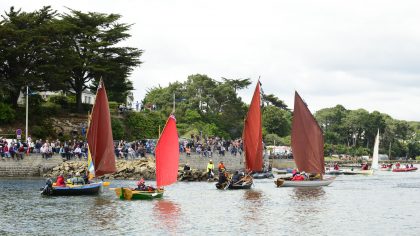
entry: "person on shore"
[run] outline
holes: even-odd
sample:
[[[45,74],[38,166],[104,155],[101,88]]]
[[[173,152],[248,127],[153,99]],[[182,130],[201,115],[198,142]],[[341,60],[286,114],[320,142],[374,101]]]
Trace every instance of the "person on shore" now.
[[[191,156],[191,148],[188,146],[186,146],[185,150],[186,154],[188,157]]]
[[[207,164],[208,180],[214,177],[214,165],[212,161],[213,160],[209,160],[209,163]]]
[[[191,170],[191,166],[190,168],[189,163],[186,163],[184,166],[183,170],[186,171],[190,171]]]
[[[224,165],[223,161],[220,161],[218,167],[218,171],[221,172],[221,171],[226,169]]]
[[[57,178],[56,183],[55,185],[57,186],[64,187],[66,186],[64,178],[62,174],[60,174]]]

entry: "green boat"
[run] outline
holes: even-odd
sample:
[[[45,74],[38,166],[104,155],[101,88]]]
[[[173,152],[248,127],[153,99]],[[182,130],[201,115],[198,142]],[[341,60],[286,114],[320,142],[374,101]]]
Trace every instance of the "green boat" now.
[[[115,192],[117,196],[118,197],[122,200],[150,200],[158,198],[162,198],[164,191],[163,189],[159,189],[152,191],[141,191],[133,190],[129,188],[115,188]]]

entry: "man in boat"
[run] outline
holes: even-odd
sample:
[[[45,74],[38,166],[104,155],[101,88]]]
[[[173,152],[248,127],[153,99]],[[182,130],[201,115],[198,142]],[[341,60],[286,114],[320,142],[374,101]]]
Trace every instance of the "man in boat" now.
[[[228,181],[226,174],[226,173],[225,169],[223,169],[219,171],[219,175],[218,184],[220,186],[225,187],[225,183],[229,182]]]
[[[81,177],[79,172],[78,171],[75,175],[75,177],[71,178],[70,181],[73,185],[83,185],[85,182],[83,178]]]
[[[367,163],[363,163],[361,167],[361,170],[368,170],[368,164]]]
[[[213,160],[209,160],[209,162],[207,166],[208,176],[208,180],[209,180],[214,177],[213,170],[214,172],[214,165],[212,161]]]
[[[63,175],[61,173],[57,178],[55,185],[55,186],[59,186],[64,187],[66,186]]]
[[[400,163],[398,161],[396,164],[396,168],[399,169],[400,167]]]
[[[137,188],[133,189],[139,191],[153,191],[156,189],[151,186],[147,186],[146,187],[144,178],[141,178],[140,180],[136,182]]]
[[[334,163],[334,170],[339,170],[339,167],[338,163]]]
[[[232,183],[235,184],[241,184],[245,181],[243,181],[244,174],[239,172],[240,171],[235,171],[234,175],[232,177]]]
[[[303,175],[301,175],[298,171],[293,177],[291,180],[294,181],[304,181],[305,179]]]

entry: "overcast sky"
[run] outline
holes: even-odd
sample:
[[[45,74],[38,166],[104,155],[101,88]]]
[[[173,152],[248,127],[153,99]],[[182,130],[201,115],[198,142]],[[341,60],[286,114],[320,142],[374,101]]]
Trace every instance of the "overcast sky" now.
[[[420,1],[368,1],[360,0],[346,1],[282,0],[264,1],[204,1],[194,0],[186,1],[161,0],[146,1],[86,0],[58,1],[12,0],[0,2],[2,13],[12,5],[25,11],[32,11],[48,4],[63,13],[66,7],[78,10],[122,14],[122,23],[134,23],[130,33],[133,37],[125,44],[145,50],[141,59],[144,63],[132,73],[131,79],[134,83],[135,100],[142,101],[147,89],[158,85],[167,86],[169,82],[184,81],[191,74],[205,74],[214,79],[229,78],[252,78],[253,85],[239,93],[245,102],[249,103],[257,79],[260,75],[265,94],[274,94],[285,102],[292,109],[294,90],[298,91],[307,103],[312,112],[339,104],[348,109],[364,108],[370,112],[375,110],[388,114],[397,119],[420,121],[420,13]]]

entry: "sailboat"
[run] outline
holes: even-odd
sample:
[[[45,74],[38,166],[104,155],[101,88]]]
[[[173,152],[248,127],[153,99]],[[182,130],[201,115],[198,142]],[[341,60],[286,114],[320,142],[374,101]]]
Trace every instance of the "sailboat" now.
[[[335,177],[324,177],[325,172],[324,163],[324,144],[322,131],[317,122],[302,99],[296,91],[295,92],[294,109],[292,123],[292,131],[291,135],[292,143],[293,157],[297,167],[298,167],[299,171],[309,173],[320,174],[321,178],[308,181],[292,181],[280,178],[274,181],[277,187],[311,187],[326,186],[330,184],[334,181]]]
[[[245,119],[242,138],[243,140],[243,147],[245,158],[245,168],[247,171],[258,172],[262,170],[263,162],[262,153],[263,155],[262,130],[261,105],[260,86],[260,81],[258,81],[251,102],[247,115]],[[232,180],[228,181],[227,186],[222,185],[218,183],[215,185],[219,189],[247,189],[251,188],[253,182],[253,178],[249,175],[245,175],[245,181],[241,181],[240,183],[234,183]]]
[[[96,177],[116,172],[113,138],[112,134],[111,121],[108,100],[104,84],[101,78],[98,88],[94,104],[93,106],[89,124],[87,138],[89,149],[89,157],[92,161],[92,165],[87,168],[93,170]],[[97,194],[101,191],[103,184],[102,182],[79,185],[57,186],[53,186],[52,180],[49,180],[41,193],[44,195],[62,196],[73,195],[93,195]]]
[[[373,170],[378,170],[379,166],[379,128],[376,136],[375,139],[375,140],[373,152],[371,168]]]
[[[179,146],[178,135],[175,116],[171,114],[168,119],[156,146],[155,152],[156,160],[156,189],[151,189],[148,191],[140,191],[129,188],[115,188],[116,196],[123,200],[145,200],[149,199],[160,198],[163,196],[164,192],[163,186],[167,186],[177,181],[179,158]]]

